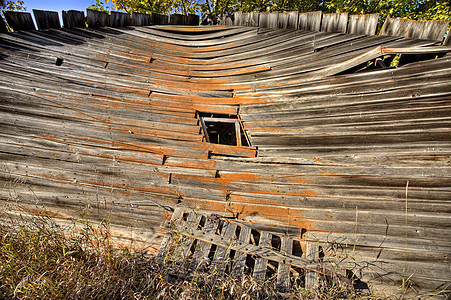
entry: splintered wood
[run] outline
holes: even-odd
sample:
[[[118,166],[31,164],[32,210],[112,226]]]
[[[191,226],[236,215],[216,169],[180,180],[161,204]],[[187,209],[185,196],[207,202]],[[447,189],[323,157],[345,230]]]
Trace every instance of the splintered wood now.
[[[246,274],[252,275],[254,279],[259,280],[269,279],[273,275],[276,279],[276,287],[281,291],[287,291],[290,287],[290,283],[296,278],[298,282],[302,282],[306,288],[316,287],[317,273],[320,269],[317,259],[319,250],[318,246],[311,244],[306,244],[307,253],[294,249],[294,240],[286,236],[278,236],[266,231],[257,231],[248,226],[229,221],[213,216],[207,216],[186,208],[178,207],[174,211],[171,221],[164,222],[163,227],[168,230],[156,258],[159,264],[168,266],[171,275],[181,277],[189,276],[196,272],[208,271],[222,273],[229,273],[239,278]],[[315,249],[315,254],[311,251]]]

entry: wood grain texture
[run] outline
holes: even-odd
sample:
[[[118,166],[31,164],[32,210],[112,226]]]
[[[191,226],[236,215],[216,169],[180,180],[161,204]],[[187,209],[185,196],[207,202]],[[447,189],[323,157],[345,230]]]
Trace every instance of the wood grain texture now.
[[[57,28],[55,29],[61,28],[61,27],[59,19],[58,12],[53,11],[49,11],[39,10],[33,9],[33,12],[37,26],[39,30],[43,30],[53,28]]]
[[[380,32],[380,35],[401,36],[406,36],[409,32],[411,28],[412,25],[415,21],[407,19],[397,18],[393,18],[387,17],[384,22],[384,23]]]
[[[308,31],[320,31],[321,27],[322,15],[323,15],[322,11],[318,11],[314,12],[300,13],[298,19],[299,24],[298,27],[299,30]]]
[[[323,14],[321,24],[321,31],[328,32],[342,32],[342,33],[346,32],[348,21],[348,13],[333,13],[329,14]]]
[[[31,30],[35,30],[36,28],[32,19],[31,13],[25,12],[5,11],[4,14],[6,20],[9,26],[15,31],[19,31],[24,30],[24,31]]]
[[[111,27],[119,27],[130,26],[132,23],[130,15],[131,14],[112,11],[110,17]]]
[[[110,16],[108,13],[100,11],[90,10],[92,9],[87,9],[87,23],[89,28],[95,28],[109,26],[110,24]]]
[[[62,10],[62,16],[64,28],[84,28],[86,27],[84,13],[83,11],[79,11],[71,10],[66,11]]]
[[[347,29],[347,33],[355,34],[374,35],[376,34],[377,26],[379,18],[379,14],[367,14],[363,15],[350,15],[349,17],[349,21]]]
[[[125,244],[158,247],[165,233],[158,226],[170,217],[177,204],[224,216],[300,240],[319,244],[327,255],[334,253],[328,246],[340,244],[351,262],[345,266],[371,285],[386,287],[400,284],[406,269],[420,291],[432,290],[449,281],[450,223],[450,131],[451,63],[447,47],[436,47],[436,41],[390,36],[374,36],[329,32],[249,27],[203,26],[161,26],[114,28],[67,28],[0,35],[0,203],[20,203],[14,213],[33,214],[37,208],[67,224],[82,214],[94,223],[109,218],[116,239]],[[252,146],[242,147],[206,143],[197,116],[198,111],[212,114],[239,115]],[[376,61],[398,53],[405,55],[434,55],[434,59],[413,62],[393,68],[370,68]]]

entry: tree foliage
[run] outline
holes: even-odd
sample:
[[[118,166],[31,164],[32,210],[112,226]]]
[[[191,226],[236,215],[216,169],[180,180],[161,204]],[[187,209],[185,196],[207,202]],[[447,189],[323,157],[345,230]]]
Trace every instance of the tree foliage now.
[[[407,18],[416,20],[429,19],[449,19],[451,14],[450,0],[215,0],[112,0],[112,10],[124,10],[128,12],[132,11],[146,13],[152,12],[161,13],[180,13],[185,14],[190,13],[211,14],[232,13],[236,11],[250,12],[255,11],[259,12],[266,11],[295,11],[304,12],[320,10],[326,13],[337,12],[348,12],[351,14],[356,14],[379,13],[384,20],[386,16]],[[107,0],[96,0],[98,7],[98,3]]]
[[[0,1],[0,11],[26,11],[26,7],[24,5],[24,1],[20,0],[14,1],[7,0],[9,1],[1,0]]]
[[[379,13],[382,19],[384,19],[388,16],[393,17],[409,18],[414,20],[449,19],[451,15],[450,2],[449,0],[331,0],[326,2],[326,11],[333,12],[348,12],[351,14],[360,14]]]

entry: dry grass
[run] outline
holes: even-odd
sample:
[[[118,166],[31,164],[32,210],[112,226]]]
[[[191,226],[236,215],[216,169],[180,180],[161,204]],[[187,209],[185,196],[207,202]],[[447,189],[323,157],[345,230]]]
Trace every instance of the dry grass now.
[[[296,286],[288,293],[279,293],[274,287],[274,283],[270,281],[257,283],[248,276],[238,279],[227,275],[211,274],[202,274],[191,278],[168,281],[167,269],[159,268],[154,259],[143,252],[114,248],[110,240],[110,232],[108,226],[103,224],[96,228],[85,221],[82,230],[64,229],[55,224],[52,219],[45,217],[36,217],[33,221],[13,220],[0,226],[0,299],[7,299],[331,299],[344,298],[375,299],[374,295],[365,297],[357,295],[351,290],[326,281],[315,291],[309,291]]]

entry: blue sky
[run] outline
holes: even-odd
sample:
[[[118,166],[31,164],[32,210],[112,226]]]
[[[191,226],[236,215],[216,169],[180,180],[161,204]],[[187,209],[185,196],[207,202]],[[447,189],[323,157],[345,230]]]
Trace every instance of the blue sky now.
[[[96,4],[96,0],[24,0],[24,6],[26,7],[26,11],[31,13],[33,19],[34,21],[34,16],[32,10],[35,9],[42,10],[57,11],[59,15],[61,25],[63,24],[62,19],[62,10],[75,10],[84,11],[86,16],[86,8],[92,4]],[[110,0],[108,5],[111,5],[111,0]]]
[[[86,8],[97,1],[93,0],[24,0],[24,5],[27,9],[28,12],[32,12],[32,9],[48,10],[61,12],[63,10],[71,10],[69,9],[84,11],[86,12]]]

